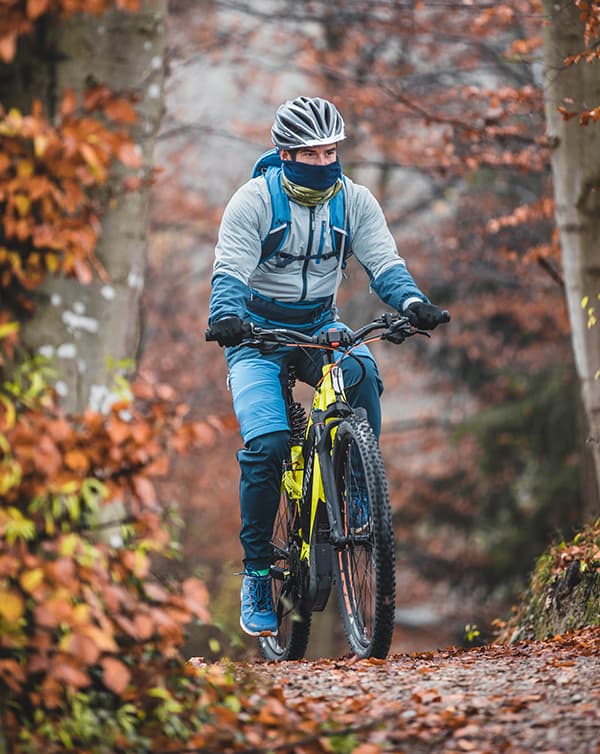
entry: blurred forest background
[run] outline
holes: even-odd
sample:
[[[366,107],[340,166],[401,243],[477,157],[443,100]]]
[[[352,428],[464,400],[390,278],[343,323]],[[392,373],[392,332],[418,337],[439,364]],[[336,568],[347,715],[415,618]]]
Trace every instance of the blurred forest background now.
[[[390,481],[398,555],[398,604],[395,650],[422,650],[465,641],[465,625],[474,624],[489,639],[492,619],[506,617],[537,557],[553,538],[570,536],[585,517],[583,488],[588,470],[578,395],[551,194],[550,164],[545,143],[539,17],[536,4],[467,6],[449,3],[177,3],[170,5],[165,110],[155,158],[160,171],[152,190],[149,274],[146,284],[142,366],[169,382],[198,418],[211,416],[211,428],[201,452],[178,459],[162,494],[179,502],[185,524],[183,573],[196,569],[209,586],[213,617],[229,633],[236,634],[239,560],[236,450],[240,442],[225,385],[225,363],[214,344],[203,343],[214,241],[223,204],[248,175],[256,155],[270,146],[269,131],[276,105],[299,94],[331,98],[342,109],[349,136],[340,149],[345,172],[374,191],[413,275],[434,302],[451,310],[453,323],[436,331],[429,342],[374,347],[384,378],[382,447]],[[358,264],[350,265],[340,295],[341,316],[355,327],[383,309]],[[334,612],[319,616],[311,651],[327,655],[345,650]]]
[[[43,494],[59,495],[59,515],[76,518],[54,480],[76,477],[75,496],[90,474],[108,485],[95,495],[133,501],[137,526],[145,505],[174,504],[181,522],[181,556],[155,566],[162,579],[198,576],[207,587],[214,624],[195,633],[185,651],[197,654],[251,656],[256,648],[240,639],[237,623],[240,565],[237,448],[241,445],[226,386],[225,362],[216,345],[204,343],[214,243],[223,206],[235,189],[248,178],[256,156],[270,146],[269,129],[278,104],[301,94],[330,98],[341,108],[348,128],[340,153],[346,174],[369,186],[382,204],[400,251],[418,283],[434,302],[452,311],[452,322],[426,342],[374,346],[384,379],[382,448],[389,478],[397,544],[397,630],[393,650],[424,650],[465,641],[465,625],[477,626],[482,640],[492,637],[494,618],[506,618],[538,556],[553,539],[566,538],[598,514],[598,343],[593,302],[598,293],[597,93],[598,4],[566,2],[556,7],[529,0],[506,3],[331,0],[324,2],[205,0],[173,2],[10,0],[0,24],[4,154],[0,154],[5,233],[0,251],[3,425],[17,455],[5,450],[3,493],[14,506],[5,516],[12,527],[28,498],[19,495],[21,454],[44,478]],[[78,456],[58,430],[39,442],[14,430],[20,410],[33,410],[41,398],[74,413],[107,415],[110,475],[84,442],[73,438]],[[383,309],[358,264],[349,264],[339,301],[343,319],[355,327]],[[334,611],[326,610],[317,623],[312,651],[327,656],[345,651]],[[109,524],[129,519],[114,506],[103,526],[112,545],[121,541]],[[132,394],[142,402],[141,427],[122,409]],[[587,219],[582,233],[565,214],[567,204]],[[176,441],[154,436],[158,424],[176,431]],[[46,373],[43,358],[52,358],[59,374]],[[551,159],[557,195],[570,199],[554,203]],[[174,414],[152,402],[174,402]],[[34,361],[20,362],[28,348]]]
[[[370,187],[382,204],[401,253],[424,292],[452,313],[452,322],[418,343],[374,346],[384,380],[382,448],[389,478],[397,547],[397,624],[392,651],[414,651],[489,639],[516,602],[539,555],[600,516],[600,343],[596,309],[600,294],[600,0],[424,0],[256,0],[43,0],[0,0],[0,739],[0,752],[160,751],[243,741],[236,709],[250,719],[263,704],[260,690],[220,666],[191,667],[189,656],[254,658],[257,646],[239,637],[238,449],[240,440],[225,383],[225,362],[215,343],[204,343],[214,243],[223,207],[268,143],[273,114],[281,101],[303,94],[333,99],[345,117],[349,137],[340,150],[346,174]],[[547,604],[549,584],[582,582],[587,600],[598,580],[598,522],[583,546],[581,535],[539,560],[537,604]],[[349,264],[339,300],[343,320],[356,326],[383,310],[359,265]],[[346,653],[335,611],[327,609],[315,622],[312,657]],[[265,726],[289,721],[266,706]],[[578,615],[596,624],[597,604]],[[268,740],[255,730],[251,745]]]

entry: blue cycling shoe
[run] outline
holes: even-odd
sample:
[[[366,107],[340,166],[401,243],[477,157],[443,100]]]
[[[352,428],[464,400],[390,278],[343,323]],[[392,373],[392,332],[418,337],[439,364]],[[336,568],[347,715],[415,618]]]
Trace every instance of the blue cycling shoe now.
[[[272,600],[271,575],[262,576],[252,571],[247,571],[244,576],[241,591],[241,608],[240,625],[243,631],[251,636],[276,636],[278,628],[278,624]]]

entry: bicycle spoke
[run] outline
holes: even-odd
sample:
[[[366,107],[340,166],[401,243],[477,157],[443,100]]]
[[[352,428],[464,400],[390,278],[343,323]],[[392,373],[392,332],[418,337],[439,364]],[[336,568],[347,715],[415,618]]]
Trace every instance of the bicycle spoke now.
[[[361,552],[357,553],[357,549],[353,548],[351,558],[353,575],[357,582],[358,606],[359,611],[363,619],[363,625],[368,626],[372,625],[374,610],[375,593],[373,563],[369,553]]]
[[[297,511],[296,504],[283,492],[276,517],[271,543],[274,555],[272,570],[273,599],[278,619],[278,633],[276,637],[260,637],[259,642],[264,656],[270,660],[280,660],[299,659],[304,655],[310,631],[310,614],[304,616],[301,605],[302,580],[299,556],[299,547],[295,530]]]

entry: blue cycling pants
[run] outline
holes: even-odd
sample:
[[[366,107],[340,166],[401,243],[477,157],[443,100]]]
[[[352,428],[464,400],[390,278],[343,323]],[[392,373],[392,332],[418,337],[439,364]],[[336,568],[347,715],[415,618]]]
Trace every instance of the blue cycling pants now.
[[[234,347],[226,350],[234,409],[245,446],[237,453],[241,472],[240,487],[241,530],[240,538],[244,552],[244,563],[246,570],[268,568],[272,561],[271,535],[280,498],[281,466],[289,447],[290,429],[286,412],[283,388],[287,381],[288,366],[294,365],[298,379],[314,386],[322,375],[322,357],[317,349],[278,347],[273,353],[263,354],[248,347]],[[371,426],[378,437],[381,425],[380,396],[384,388],[375,361],[365,345],[353,350],[354,357],[346,357],[341,361],[348,400],[354,407],[365,407]]]

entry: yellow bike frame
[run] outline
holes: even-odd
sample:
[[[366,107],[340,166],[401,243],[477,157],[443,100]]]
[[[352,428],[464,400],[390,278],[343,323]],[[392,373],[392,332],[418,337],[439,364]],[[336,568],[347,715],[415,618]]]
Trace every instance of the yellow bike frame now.
[[[325,412],[330,406],[338,401],[346,402],[341,367],[336,363],[328,363],[323,366],[323,375],[315,389],[312,405],[312,409],[306,432],[307,437],[312,424],[315,412]],[[312,482],[309,532],[307,537],[300,529],[302,540],[300,559],[308,562],[310,550],[310,546],[319,505],[325,503],[325,496],[318,454],[314,452],[313,457]],[[282,480],[282,488],[296,504],[299,514],[302,501],[302,495],[304,476],[304,460],[301,445],[294,445],[291,449],[291,468],[284,472]]]

